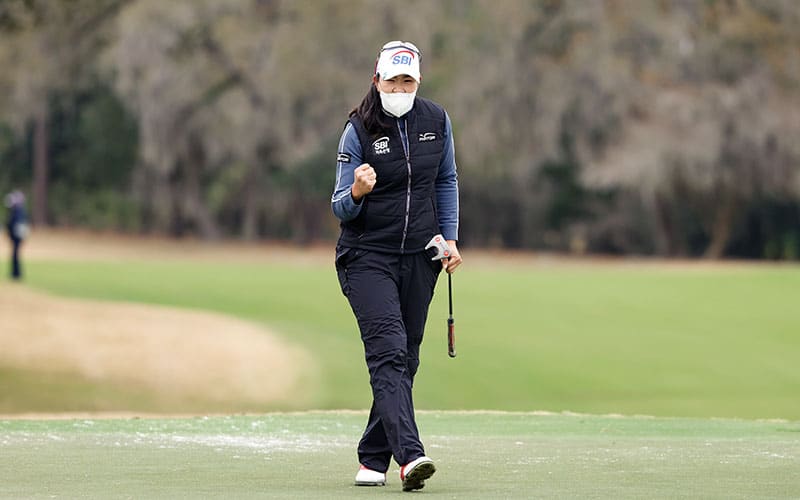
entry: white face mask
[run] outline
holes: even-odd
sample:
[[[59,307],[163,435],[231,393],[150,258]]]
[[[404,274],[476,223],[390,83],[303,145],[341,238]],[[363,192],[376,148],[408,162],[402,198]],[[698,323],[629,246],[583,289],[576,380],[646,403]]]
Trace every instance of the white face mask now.
[[[413,106],[416,92],[410,93],[390,93],[380,92],[380,96],[383,109],[390,114],[396,117],[401,117],[410,111]]]

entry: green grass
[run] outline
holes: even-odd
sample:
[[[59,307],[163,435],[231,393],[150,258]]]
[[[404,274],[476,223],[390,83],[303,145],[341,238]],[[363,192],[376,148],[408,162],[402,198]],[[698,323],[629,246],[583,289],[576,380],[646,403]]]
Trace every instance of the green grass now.
[[[0,413],[12,413],[22,410],[30,412],[48,412],[55,408],[61,411],[89,411],[102,410],[109,406],[123,407],[127,405],[152,408],[158,407],[157,401],[150,392],[127,386],[119,386],[87,379],[70,373],[49,373],[32,370],[13,369],[0,367]]]
[[[800,494],[800,423],[709,419],[623,418],[555,414],[423,412],[418,418],[428,454],[434,458],[439,469],[420,493],[427,498],[487,499],[492,498],[697,498],[712,499],[797,498]],[[367,414],[333,412],[154,420],[136,419],[38,421],[0,421],[0,498],[352,498],[386,496],[393,499],[401,495],[396,463],[390,468],[387,487],[359,488],[351,485],[357,465],[355,447]]]
[[[494,265],[467,263],[453,279],[458,358],[448,359],[445,346],[446,280],[441,279],[431,308],[415,394],[418,409],[474,409],[541,410],[699,417],[784,418],[800,420],[800,363],[796,363],[800,344],[800,308],[795,304],[800,283],[800,266],[724,266],[714,267],[603,265],[518,266],[500,261]],[[331,263],[216,263],[162,261],[70,262],[34,261],[27,264],[28,284],[62,295],[143,302],[217,311],[260,322],[312,351],[323,371],[310,409],[365,408],[369,400],[366,369],[354,319],[339,288]]]
[[[148,388],[129,383],[92,379],[68,372],[54,372],[6,367],[0,367],[0,414],[12,414],[22,412],[34,413],[63,412],[100,412],[112,409],[122,409],[160,413],[220,413],[252,411],[262,411],[271,407],[266,403],[256,407],[253,402],[229,401],[213,401],[196,396],[174,393],[156,393]]]

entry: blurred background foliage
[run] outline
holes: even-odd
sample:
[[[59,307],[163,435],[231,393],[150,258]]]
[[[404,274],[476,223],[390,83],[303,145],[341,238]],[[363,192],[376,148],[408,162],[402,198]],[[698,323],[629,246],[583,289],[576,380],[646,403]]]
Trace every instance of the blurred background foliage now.
[[[423,50],[423,81],[420,94],[444,104],[453,120],[461,191],[461,242],[465,246],[537,249],[563,252],[785,259],[800,259],[800,17],[796,0],[458,0],[424,1],[346,0],[310,2],[263,0],[1,0],[0,13],[0,190],[21,187],[30,194],[34,224],[209,238],[280,238],[302,243],[334,240],[338,226],[328,207],[334,182],[336,144],[348,113],[367,92],[377,49],[388,39],[412,40]]]

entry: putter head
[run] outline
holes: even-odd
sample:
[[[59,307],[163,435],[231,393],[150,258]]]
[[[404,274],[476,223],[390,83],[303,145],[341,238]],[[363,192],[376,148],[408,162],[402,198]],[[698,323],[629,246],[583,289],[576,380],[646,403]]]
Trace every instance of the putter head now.
[[[430,260],[441,260],[446,258],[450,259],[449,258],[451,254],[449,246],[444,238],[441,234],[437,234],[429,241],[425,248],[426,251],[431,248],[435,248],[436,254]]]

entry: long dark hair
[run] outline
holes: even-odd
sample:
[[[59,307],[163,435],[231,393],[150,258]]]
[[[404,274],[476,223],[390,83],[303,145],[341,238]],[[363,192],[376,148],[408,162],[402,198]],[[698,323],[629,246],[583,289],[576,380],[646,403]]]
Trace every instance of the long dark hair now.
[[[370,86],[370,88],[360,104],[350,112],[349,117],[357,115],[360,119],[366,130],[369,134],[375,136],[380,135],[392,128],[392,123],[387,115],[383,111],[379,92],[374,82]]]

